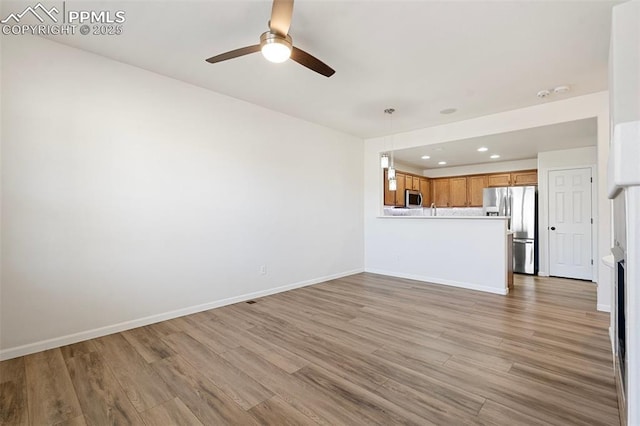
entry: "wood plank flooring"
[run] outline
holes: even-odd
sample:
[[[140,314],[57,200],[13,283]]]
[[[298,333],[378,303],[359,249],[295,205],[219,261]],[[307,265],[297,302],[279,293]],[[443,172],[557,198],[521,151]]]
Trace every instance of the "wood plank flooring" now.
[[[608,314],[596,313],[596,289],[593,283],[516,275],[515,288],[507,297],[364,273],[255,300],[254,304],[241,303],[11,360],[0,363],[0,425],[105,425],[109,424],[176,425],[266,424],[281,425],[317,424],[518,425],[619,425],[608,330]]]

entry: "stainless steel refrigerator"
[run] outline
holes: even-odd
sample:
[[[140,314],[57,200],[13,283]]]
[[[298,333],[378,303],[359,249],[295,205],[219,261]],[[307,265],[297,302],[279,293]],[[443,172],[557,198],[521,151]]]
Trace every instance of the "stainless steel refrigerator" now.
[[[513,233],[513,263],[514,273],[537,274],[538,268],[538,261],[537,254],[538,250],[537,233],[537,186],[525,186],[523,187],[507,187],[485,188],[483,192],[483,214],[488,215],[505,216],[509,217],[509,228]]]

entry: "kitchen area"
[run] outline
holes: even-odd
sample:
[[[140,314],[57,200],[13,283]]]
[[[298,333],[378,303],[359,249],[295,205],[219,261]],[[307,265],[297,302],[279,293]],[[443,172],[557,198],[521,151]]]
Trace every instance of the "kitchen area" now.
[[[489,174],[483,174],[430,178],[399,170],[392,171],[396,177],[396,186],[394,191],[389,179],[389,169],[385,168],[383,174],[384,200],[384,216],[426,218],[466,218],[471,219],[506,218],[507,256],[513,260],[507,265],[507,280],[509,289],[513,281],[511,273],[536,274],[538,270],[537,207],[537,170],[520,170]]]
[[[498,294],[508,294],[513,280],[513,273],[583,279],[602,283],[598,288],[598,310],[608,310],[608,278],[594,260],[606,241],[600,239],[601,218],[606,211],[600,200],[599,165],[600,141],[606,138],[599,123],[586,108],[586,99],[581,99],[579,115],[572,119],[566,116],[578,107],[555,102],[538,109],[528,109],[479,120],[446,125],[441,128],[396,134],[375,139],[365,159],[367,190],[365,197],[365,271]],[[600,104],[602,96],[592,96],[593,110]],[[565,118],[549,123],[544,121],[564,114]],[[389,155],[388,164],[383,164],[384,153]],[[538,114],[549,109],[550,113]]]

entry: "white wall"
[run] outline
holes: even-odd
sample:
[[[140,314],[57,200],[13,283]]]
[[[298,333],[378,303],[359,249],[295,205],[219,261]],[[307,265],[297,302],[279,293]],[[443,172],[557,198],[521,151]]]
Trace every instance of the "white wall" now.
[[[453,286],[499,294],[507,294],[507,220],[502,218],[410,217],[378,217],[373,224],[376,229],[372,234],[367,254],[366,269],[370,272]]]
[[[610,143],[609,116],[608,101],[601,109],[597,119],[597,171],[598,175],[597,184],[597,218],[596,240],[597,246],[594,261],[596,265],[598,289],[597,290],[598,310],[607,312],[611,312],[613,286],[612,271],[598,261],[611,253],[610,250],[613,246],[612,201],[608,199],[607,170]]]
[[[611,93],[611,110],[612,124],[615,125],[620,123],[637,121],[640,117],[640,73],[640,29],[638,25],[640,18],[640,7],[637,0],[624,5],[619,5],[613,9],[611,39],[609,57],[609,89]]]
[[[622,216],[626,216],[626,256],[625,277],[626,333],[626,356],[627,360],[626,377],[626,423],[630,425],[640,424],[640,229],[640,175],[638,168],[640,157],[638,149],[640,131],[636,130],[636,138],[632,133],[622,134],[634,129],[640,129],[640,50],[640,2],[634,1],[618,5],[613,8],[611,40],[609,84],[611,92],[611,125],[614,129],[615,137],[612,152],[611,172],[609,176],[612,189],[614,185],[624,190],[626,209]],[[615,301],[611,320],[612,330],[616,329]],[[599,167],[606,171],[606,164],[599,163]],[[621,219],[620,212],[616,212],[615,218]],[[612,333],[612,343],[616,334]]]
[[[481,117],[394,135],[394,149],[402,149],[482,136],[596,117],[598,130],[597,141],[598,168],[607,161],[609,137],[608,92],[596,93],[509,111]],[[378,233],[383,232],[376,222],[376,217],[382,213],[383,196],[382,188],[379,183],[382,178],[378,160],[379,153],[384,149],[384,138],[373,138],[365,141],[365,157],[364,161],[365,183],[365,270],[379,238]],[[609,253],[611,237],[610,216],[610,203],[606,197],[606,173],[598,173],[598,218],[597,235],[598,247],[597,260]],[[598,307],[605,311],[610,304],[611,281],[608,274],[599,267],[598,274]]]
[[[590,168],[594,182],[592,194],[592,216],[597,224],[598,210],[597,188],[598,176],[596,167],[597,159],[597,151],[595,146],[538,153],[538,190],[539,194],[538,205],[539,229],[539,275],[549,276],[549,252],[548,248],[549,236],[549,205],[548,201],[549,187],[548,176],[550,171],[577,168]],[[597,281],[598,262],[594,256],[593,281]],[[593,255],[597,255],[597,241],[593,241]],[[596,236],[598,232],[594,232],[592,236]]]
[[[414,174],[418,175],[422,175],[424,171],[420,168],[402,162],[394,161],[396,170]]]
[[[92,54],[39,38],[20,37],[4,38],[2,56],[2,260],[1,353],[5,358],[284,289],[363,270],[363,142],[357,138]],[[266,265],[267,275],[259,275],[259,265]]]
[[[511,161],[506,161],[494,163],[488,163],[463,166],[458,166],[435,169],[430,169],[424,170],[423,175],[431,178],[441,177],[456,176],[478,174],[507,172],[512,171],[537,169],[537,159],[534,158],[530,159]]]

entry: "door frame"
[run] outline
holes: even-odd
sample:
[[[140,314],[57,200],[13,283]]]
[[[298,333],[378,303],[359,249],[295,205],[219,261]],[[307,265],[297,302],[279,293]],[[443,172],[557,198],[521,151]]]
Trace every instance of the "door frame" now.
[[[598,225],[599,221],[598,212],[598,186],[597,165],[593,164],[587,164],[583,165],[575,165],[559,167],[550,167],[545,169],[544,181],[539,183],[538,192],[539,190],[539,200],[544,199],[545,206],[539,203],[539,230],[538,234],[539,240],[544,234],[544,241],[539,241],[539,247],[544,247],[545,271],[539,270],[538,276],[549,276],[550,266],[550,258],[549,217],[550,206],[549,199],[550,194],[549,187],[549,176],[550,172],[566,170],[581,169],[590,169],[592,181],[591,188],[591,216],[593,220],[591,227],[591,254],[593,262],[591,282],[597,282],[599,274],[598,243]],[[540,196],[544,189],[544,197]],[[542,253],[538,254],[542,259]]]

